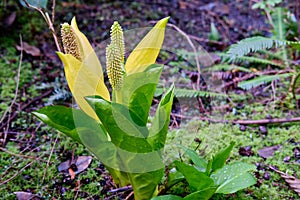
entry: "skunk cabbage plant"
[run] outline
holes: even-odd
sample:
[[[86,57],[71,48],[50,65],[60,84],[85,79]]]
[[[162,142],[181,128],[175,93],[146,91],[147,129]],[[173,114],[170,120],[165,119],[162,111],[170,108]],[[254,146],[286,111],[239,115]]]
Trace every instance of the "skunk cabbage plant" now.
[[[94,50],[86,37],[78,28],[74,17],[71,24],[66,23],[62,24],[61,31],[64,53],[60,52],[57,53],[64,65],[65,76],[74,98],[80,109],[57,106],[48,106],[33,112],[40,120],[82,144],[92,152],[106,167],[112,176],[116,185],[120,187],[132,184],[135,200],[150,199],[158,193],[157,186],[163,176],[164,168],[162,153],[167,135],[174,92],[174,85],[169,89],[162,98],[151,123],[149,123],[148,116],[154,93],[164,66],[154,64],[163,43],[167,18],[160,20],[145,36],[137,45],[126,60],[125,55],[125,48],[123,32],[118,22],[114,22],[111,29],[111,41],[106,50],[106,70],[112,90],[111,95],[105,84],[101,65]]]

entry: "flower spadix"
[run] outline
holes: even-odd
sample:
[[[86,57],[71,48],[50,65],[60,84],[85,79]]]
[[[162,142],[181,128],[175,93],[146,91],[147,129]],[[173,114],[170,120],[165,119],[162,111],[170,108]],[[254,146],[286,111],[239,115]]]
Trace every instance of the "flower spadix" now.
[[[107,72],[109,80],[111,85],[114,90],[120,90],[123,84],[123,79],[125,74],[124,67],[124,59],[125,49],[123,33],[122,29],[118,22],[114,22],[114,23],[111,28],[111,43],[107,46],[106,51],[106,56]]]
[[[61,30],[63,43],[65,51],[65,54],[60,52],[57,53],[64,65],[64,69],[67,81],[70,89],[77,103],[82,110],[90,116],[97,120],[99,120],[94,111],[86,101],[84,97],[92,95],[97,95],[102,97],[107,100],[110,100],[110,96],[107,88],[104,83],[102,68],[97,56],[89,42],[83,33],[79,31],[74,17],[71,23],[71,25],[64,23]]]
[[[73,18],[70,25],[67,23],[63,23],[61,31],[65,53],[59,52],[57,53],[64,65],[65,74],[70,89],[77,103],[82,110],[90,116],[97,120],[98,118],[94,111],[86,101],[84,97],[88,96],[97,95],[107,100],[110,100],[110,95],[107,88],[104,83],[102,68],[97,56],[88,40],[82,32],[78,28],[75,18]],[[115,21],[111,29],[111,42],[106,49],[107,69],[109,80],[112,86],[113,90],[117,91],[122,88],[124,77],[135,73],[142,72],[150,65],[154,64],[161,48],[164,38],[165,28],[169,18],[167,17],[157,22],[157,23],[150,31],[138,44],[129,56],[125,64],[124,65],[125,57],[125,48],[122,27]]]

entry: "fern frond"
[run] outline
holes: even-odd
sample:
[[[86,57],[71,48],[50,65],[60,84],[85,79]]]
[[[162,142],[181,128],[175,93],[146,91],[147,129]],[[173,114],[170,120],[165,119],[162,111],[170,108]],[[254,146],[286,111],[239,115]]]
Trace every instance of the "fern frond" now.
[[[230,59],[230,60],[234,60],[235,58],[244,56],[251,52],[256,52],[260,50],[267,49],[269,49],[273,47],[277,48],[279,47],[288,45],[294,48],[299,49],[300,45],[300,42],[288,41],[279,40],[275,39],[258,36],[254,37],[252,37],[244,39],[240,41],[236,44],[231,45],[227,53]]]
[[[268,49],[273,47],[274,46],[276,47],[285,45],[286,43],[283,41],[273,39],[259,36],[255,36],[257,37],[252,37],[244,39],[240,41],[236,44],[231,45],[231,46],[227,53],[229,55],[230,59],[234,59],[237,57],[241,57],[251,52],[255,52],[264,49]]]
[[[226,94],[218,93],[207,91],[198,91],[189,89],[181,88],[176,88],[174,93],[176,97],[181,98],[186,98],[203,97],[221,97],[223,98],[228,96]],[[158,96],[164,93],[164,88],[156,88],[155,95],[156,96]]]
[[[270,83],[271,81],[276,80],[281,78],[285,78],[294,75],[290,73],[285,73],[287,74],[272,75],[268,75],[262,76],[249,80],[240,82],[238,85],[239,87],[243,89],[248,90],[250,89],[266,83]]]
[[[221,71],[223,70],[228,71],[233,70],[237,70],[245,72],[252,72],[251,70],[245,67],[239,66],[232,64],[218,64],[216,65],[215,65],[209,68],[204,69],[203,72],[214,71]]]
[[[223,61],[223,62],[228,60],[232,63],[238,63],[245,62],[259,64],[267,65],[271,65],[279,67],[283,67],[282,66],[280,63],[272,61],[267,59],[255,57],[245,56],[236,57],[232,58],[230,55],[222,53],[218,53],[218,54],[221,58]]]

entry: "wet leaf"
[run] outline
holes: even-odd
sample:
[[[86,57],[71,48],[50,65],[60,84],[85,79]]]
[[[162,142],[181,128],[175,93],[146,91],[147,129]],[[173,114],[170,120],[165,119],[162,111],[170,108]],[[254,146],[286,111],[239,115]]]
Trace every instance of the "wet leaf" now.
[[[90,156],[79,156],[72,161],[72,160],[68,160],[64,162],[60,163],[60,165],[58,167],[58,171],[60,172],[69,173],[71,176],[72,178],[73,174],[73,173],[77,174],[85,170],[90,164],[92,160],[92,157]],[[72,170],[71,167],[73,165],[77,166],[76,167],[72,167]],[[68,170],[71,169],[72,171]]]
[[[17,200],[30,200],[28,199],[33,200],[37,200],[41,199],[41,198],[34,194],[28,192],[18,191],[19,192],[14,192],[15,196],[16,194]]]
[[[261,156],[263,158],[267,158],[273,156],[273,153],[281,148],[281,146],[279,145],[274,145],[276,146],[265,147],[259,150],[258,151],[259,156]]]
[[[214,181],[216,185],[218,185],[216,192],[217,193],[229,194],[248,187],[256,183],[256,180],[252,174],[247,171],[253,171],[257,170],[255,165],[239,162],[237,162],[232,164],[224,166],[224,167],[218,170],[211,175],[211,177]]]
[[[226,162],[226,161],[228,158],[232,149],[235,144],[235,142],[231,142],[231,144],[226,148],[217,153],[213,159],[212,164],[212,170],[214,171],[218,169],[223,167]]]

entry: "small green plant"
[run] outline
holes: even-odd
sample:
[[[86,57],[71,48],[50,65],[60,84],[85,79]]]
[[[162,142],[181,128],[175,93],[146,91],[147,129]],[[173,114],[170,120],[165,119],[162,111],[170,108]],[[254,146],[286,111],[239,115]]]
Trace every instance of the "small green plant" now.
[[[211,160],[207,161],[196,153],[196,151],[189,149],[186,150],[186,153],[192,161],[194,165],[189,165],[183,162],[175,161],[176,169],[171,170],[168,177],[168,181],[166,185],[167,189],[169,189],[178,183],[184,180],[188,182],[191,193],[183,198],[178,196],[172,195],[168,195],[160,196],[152,198],[152,200],[163,200],[170,199],[174,200],[181,199],[189,200],[196,199],[200,199],[204,200],[209,199],[216,193],[227,194],[234,193],[237,191],[245,188],[255,184],[256,180],[252,174],[248,171],[254,171],[257,169],[254,165],[241,162],[237,162],[225,165],[226,161],[227,160],[234,145],[233,141],[228,147],[218,152]]]

